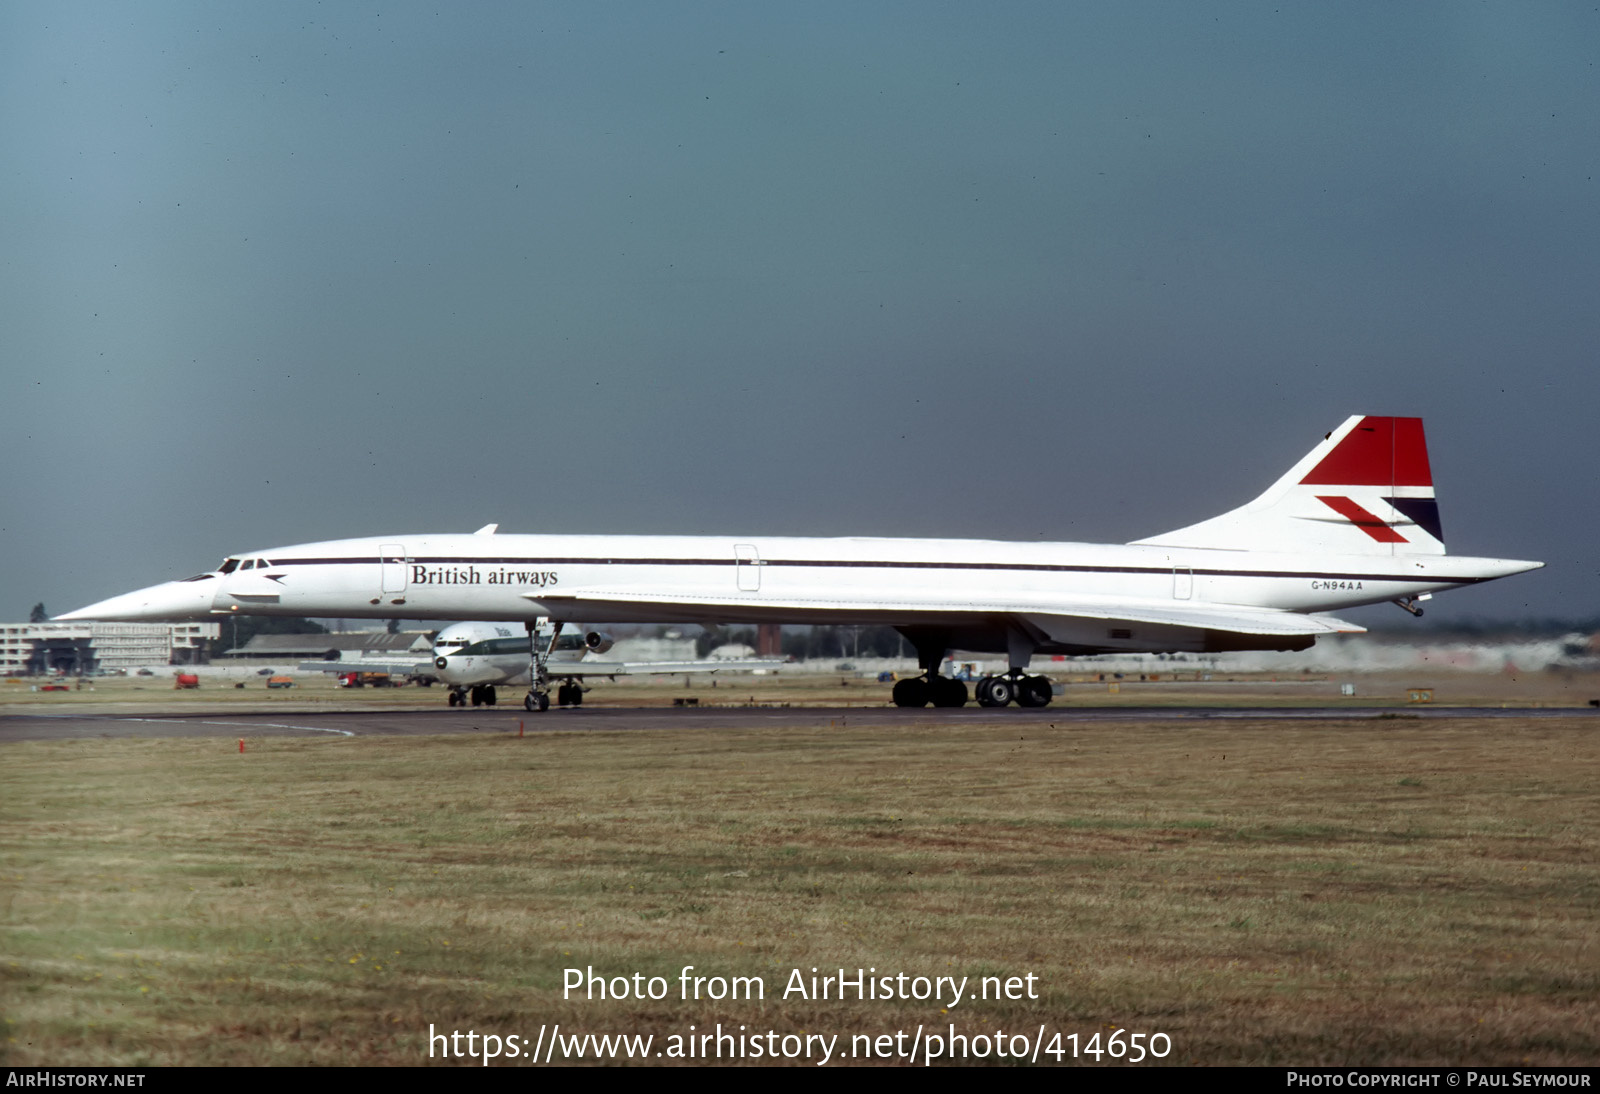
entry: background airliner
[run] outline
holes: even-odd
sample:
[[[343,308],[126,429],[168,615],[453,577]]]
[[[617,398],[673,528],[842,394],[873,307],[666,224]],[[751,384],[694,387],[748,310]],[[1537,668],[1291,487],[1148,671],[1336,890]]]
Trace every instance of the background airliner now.
[[[453,624],[439,631],[428,657],[314,661],[301,663],[298,671],[335,673],[368,672],[431,676],[447,686],[447,705],[496,705],[498,686],[531,685],[532,659],[528,632],[503,622],[477,621]],[[557,688],[555,701],[558,706],[582,706],[585,678],[605,676],[698,674],[774,668],[786,662],[781,658],[632,661],[607,660],[602,656],[612,649],[614,640],[602,631],[565,631],[547,652],[547,676],[564,682]]]
[[[1308,649],[1319,635],[1363,631],[1329,612],[1391,600],[1418,614],[1417,599],[1540,567],[1540,562],[1446,555],[1421,419],[1353,415],[1252,502],[1207,521],[1122,545],[912,539],[667,536],[501,535],[493,524],[473,534],[394,535],[271,548],[230,557],[215,571],[125,594],[57,618],[133,620],[210,619],[230,613],[331,617],[467,618],[520,621],[531,631],[548,619],[557,639],[565,622],[838,623],[894,625],[915,647],[925,676],[896,683],[893,700],[902,706],[961,706],[969,699],[965,684],[937,674],[946,651],[955,648],[1007,654],[1010,670],[979,682],[976,696],[983,705],[1044,705],[1051,699],[1049,682],[1026,671],[1034,654]],[[548,705],[548,653],[542,630],[535,649],[530,706]]]

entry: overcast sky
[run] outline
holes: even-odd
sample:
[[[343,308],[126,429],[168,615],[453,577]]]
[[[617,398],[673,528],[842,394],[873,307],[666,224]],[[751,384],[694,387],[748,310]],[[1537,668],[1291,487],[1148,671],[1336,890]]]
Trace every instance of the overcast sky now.
[[[598,532],[940,536],[1121,542],[1181,526],[1249,500],[1351,412],[1424,416],[1451,552],[1547,560],[1547,570],[1434,600],[1438,618],[1594,617],[1600,603],[1600,13],[1590,4],[925,3],[62,3],[0,4],[0,430],[0,619],[21,619],[41,599],[54,612],[215,565],[226,553],[313,540],[419,531]]]

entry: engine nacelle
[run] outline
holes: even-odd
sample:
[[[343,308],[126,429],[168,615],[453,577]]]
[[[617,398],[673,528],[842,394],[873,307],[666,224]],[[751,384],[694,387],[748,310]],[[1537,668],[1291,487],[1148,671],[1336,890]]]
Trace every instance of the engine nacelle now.
[[[600,654],[608,652],[612,647],[614,642],[611,636],[602,632],[592,631],[585,634],[584,639],[584,645],[589,652]]]

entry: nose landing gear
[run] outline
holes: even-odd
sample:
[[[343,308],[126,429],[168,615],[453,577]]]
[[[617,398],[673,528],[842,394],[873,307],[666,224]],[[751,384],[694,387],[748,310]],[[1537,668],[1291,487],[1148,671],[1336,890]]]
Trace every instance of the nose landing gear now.
[[[530,673],[530,688],[524,699],[524,708],[530,712],[543,712],[550,707],[550,680],[547,668],[548,659],[554,649],[564,624],[559,620],[554,623],[548,642],[541,641],[543,624],[548,621],[548,617],[541,617],[525,624],[528,633],[531,660]]]

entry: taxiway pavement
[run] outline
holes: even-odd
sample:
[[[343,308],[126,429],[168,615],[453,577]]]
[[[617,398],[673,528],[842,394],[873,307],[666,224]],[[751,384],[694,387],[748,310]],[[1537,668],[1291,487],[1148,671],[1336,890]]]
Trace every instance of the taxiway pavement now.
[[[1600,718],[1600,711],[1584,708],[1461,707],[1375,708],[1296,708],[1094,707],[933,709],[777,707],[752,706],[677,708],[582,708],[531,714],[515,708],[321,713],[231,713],[225,710],[176,714],[125,714],[33,713],[0,715],[0,743],[30,740],[67,740],[96,738],[402,736],[737,728],[902,727],[912,730],[926,724],[993,724],[1055,726],[1072,723],[1233,720],[1443,720],[1465,718]]]

